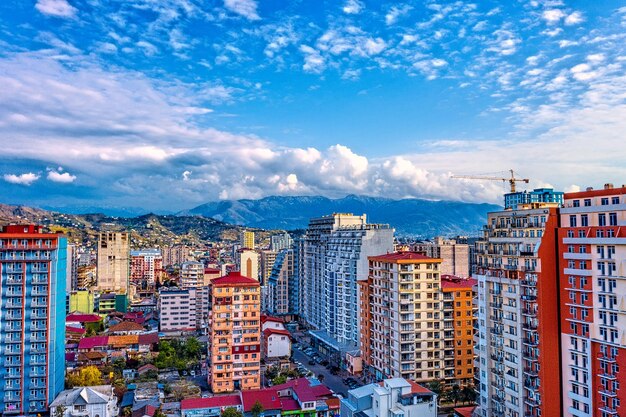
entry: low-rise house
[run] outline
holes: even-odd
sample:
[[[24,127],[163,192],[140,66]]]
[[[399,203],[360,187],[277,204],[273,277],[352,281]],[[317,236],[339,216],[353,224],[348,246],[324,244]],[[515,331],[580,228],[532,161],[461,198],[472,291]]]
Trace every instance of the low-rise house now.
[[[146,331],[142,325],[132,321],[123,321],[119,323],[112,326],[107,330],[107,334],[114,335],[138,335]]]
[[[79,366],[88,366],[92,365],[97,366],[101,366],[105,364],[107,360],[107,354],[103,352],[97,351],[93,351],[91,352],[79,353],[77,357],[77,361]]]
[[[243,409],[240,394],[233,394],[231,395],[224,395],[207,398],[191,398],[182,400],[180,404],[181,414],[182,417],[219,417],[226,408],[234,408],[241,412]]]
[[[64,417],[86,416],[95,417],[116,417],[119,411],[117,405],[117,398],[114,394],[112,385],[102,385],[100,386],[82,387],[66,390],[61,392],[50,405],[50,414],[55,416],[60,415]]]
[[[341,417],[391,417],[406,416],[437,417],[437,395],[431,391],[416,383],[402,378],[391,378],[378,383],[371,384],[348,391],[348,397],[341,400]]]
[[[269,360],[291,356],[291,335],[287,330],[271,328],[266,328],[262,333],[261,351],[264,359]]]

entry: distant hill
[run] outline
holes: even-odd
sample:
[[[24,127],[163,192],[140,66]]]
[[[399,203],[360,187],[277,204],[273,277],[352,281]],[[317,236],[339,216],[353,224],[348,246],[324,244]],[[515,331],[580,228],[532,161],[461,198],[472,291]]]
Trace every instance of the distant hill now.
[[[59,231],[65,233],[72,242],[92,243],[96,241],[97,233],[101,230],[127,230],[131,232],[132,244],[133,248],[150,247],[158,247],[182,243],[182,244],[197,245],[206,241],[229,240],[233,241],[238,239],[242,227],[202,216],[181,216],[148,214],[135,217],[115,217],[98,213],[92,214],[68,214],[28,207],[0,204],[0,225],[11,223],[33,223],[42,224],[52,231]],[[261,240],[271,233],[261,230],[255,230]]]
[[[297,229],[306,228],[310,218],[338,212],[368,215],[368,223],[386,223],[394,227],[400,236],[416,236],[429,237],[439,235],[476,235],[487,220],[487,213],[502,208],[491,204],[476,204],[447,201],[434,201],[419,199],[406,199],[396,200],[383,198],[350,195],[344,198],[334,199],[318,196],[285,197],[273,196],[255,200],[246,199],[210,202],[180,213],[179,215],[198,215],[212,218],[229,223],[268,229]]]

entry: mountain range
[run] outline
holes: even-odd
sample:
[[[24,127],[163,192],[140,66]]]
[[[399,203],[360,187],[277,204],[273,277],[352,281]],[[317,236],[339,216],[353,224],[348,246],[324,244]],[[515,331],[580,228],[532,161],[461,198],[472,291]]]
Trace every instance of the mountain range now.
[[[399,236],[409,236],[430,237],[438,235],[450,236],[457,235],[477,235],[487,219],[487,212],[502,209],[498,206],[490,204],[477,204],[448,201],[435,201],[411,198],[396,200],[386,198],[349,195],[343,198],[333,199],[320,196],[298,196],[292,197],[272,196],[256,200],[248,199],[210,202],[179,213],[177,215],[198,215],[215,219],[228,223],[264,229],[282,229],[289,230],[306,228],[310,218],[335,213],[367,214],[369,223],[384,223],[393,226]]]

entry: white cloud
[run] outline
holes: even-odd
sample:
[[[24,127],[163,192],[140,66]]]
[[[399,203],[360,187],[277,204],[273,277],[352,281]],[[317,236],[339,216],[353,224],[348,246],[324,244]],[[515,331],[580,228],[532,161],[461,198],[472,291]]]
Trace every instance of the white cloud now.
[[[39,179],[41,177],[35,173],[29,172],[30,173],[18,174],[20,175],[12,174],[7,174],[3,175],[4,180],[9,183],[28,186]]]
[[[249,20],[259,20],[260,18],[257,12],[258,3],[254,0],[224,0],[224,6],[229,10],[235,13],[245,17]]]
[[[573,25],[578,24],[584,21],[584,17],[583,16],[580,12],[577,11],[572,13],[565,18],[565,24],[568,25]]]
[[[192,171],[186,170],[182,173],[182,177],[183,181],[189,181],[192,173]]]
[[[558,9],[548,9],[550,10],[545,10],[542,14],[542,18],[549,24],[554,24],[558,23],[561,19],[565,17],[566,15],[562,10]]]
[[[364,7],[363,3],[359,0],[347,0],[343,7],[343,9],[344,13],[349,14],[358,14],[362,11]]]
[[[62,172],[53,170],[49,170],[47,175],[47,179],[54,182],[61,183],[71,183],[75,181],[77,177],[67,172]]]
[[[38,0],[35,6],[37,10],[44,14],[51,16],[63,18],[69,18],[73,17],[77,13],[77,9],[70,4],[67,0]]]
[[[388,13],[385,16],[385,21],[387,25],[392,25],[396,23],[399,17],[406,15],[413,8],[407,4],[402,6],[392,6]]]
[[[319,51],[307,45],[301,45],[300,50],[305,56],[305,61],[303,65],[303,70],[307,72],[315,73],[319,73],[324,70],[326,65],[325,60],[321,55]]]
[[[386,44],[384,40],[380,38],[373,39],[369,38],[365,42],[364,48],[368,56],[369,55],[376,55],[380,53],[386,48]]]

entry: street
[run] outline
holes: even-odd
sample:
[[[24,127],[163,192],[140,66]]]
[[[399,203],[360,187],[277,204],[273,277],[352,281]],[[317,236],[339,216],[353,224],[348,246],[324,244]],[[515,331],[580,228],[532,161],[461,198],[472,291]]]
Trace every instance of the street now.
[[[301,351],[299,349],[293,348],[293,358],[303,364],[303,366],[313,372],[316,377],[321,374],[324,376],[323,383],[336,393],[346,397],[349,389],[343,382],[342,379],[346,377],[345,372],[341,372],[337,375],[332,375],[327,368],[319,364],[309,365],[309,361],[311,358]]]

